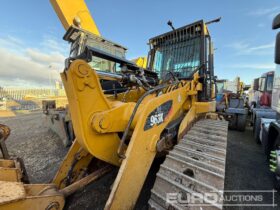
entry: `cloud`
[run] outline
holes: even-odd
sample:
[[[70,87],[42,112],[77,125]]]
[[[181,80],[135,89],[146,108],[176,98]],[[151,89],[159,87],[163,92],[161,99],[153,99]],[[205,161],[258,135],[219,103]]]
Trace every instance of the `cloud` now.
[[[259,70],[271,70],[275,69],[275,64],[273,63],[240,63],[236,64],[228,65],[227,68],[240,69],[248,69],[252,70],[250,69]]]
[[[0,37],[0,48],[5,48],[11,51],[16,51],[20,52],[22,48],[24,45],[24,43],[19,39],[15,37],[11,36],[6,36],[8,37]]]
[[[46,42],[44,39],[39,46],[43,46],[42,49],[28,48],[25,43],[21,40],[15,37],[8,36],[4,38],[2,36],[0,39],[0,86],[9,86],[20,87],[24,86],[29,87],[31,86],[36,87],[45,87],[50,85],[50,80],[52,84],[57,80],[60,80],[59,72],[63,70],[65,55],[66,48],[64,44],[60,44],[54,40],[53,42],[49,39],[50,40]],[[48,47],[45,43],[49,43],[55,43],[54,46],[49,45]]]
[[[255,46],[250,45],[248,42],[244,41],[239,41],[228,45],[226,46],[229,47],[235,50],[236,51],[236,55],[264,55],[273,54],[274,52],[273,50],[275,45],[274,42],[269,43]]]
[[[280,8],[280,7],[273,7],[271,8],[263,8],[252,11],[248,13],[248,15],[258,17],[262,16],[266,16],[271,17],[271,15],[277,13],[275,12],[279,12]]]
[[[34,60],[28,56],[20,56],[11,52],[8,52],[4,49],[0,49],[0,55],[1,59],[0,66],[1,71],[0,72],[0,76],[2,80],[5,79],[7,84],[17,86],[16,81],[17,80],[23,80],[27,82],[27,83],[31,83],[39,85],[48,85],[49,80],[51,75],[54,79],[59,80],[59,73],[51,69],[49,69],[48,65],[44,65],[44,63],[41,63]]]
[[[39,63],[49,65],[47,64],[54,63],[63,63],[65,58],[61,53],[57,52],[50,52],[49,54],[43,53],[35,49],[29,48],[26,51],[26,55],[32,60]]]
[[[56,40],[56,38],[50,36],[46,36],[40,45],[42,46],[40,47],[42,47],[55,52],[59,52],[63,54],[65,54],[69,53],[69,46],[65,41],[61,40]]]

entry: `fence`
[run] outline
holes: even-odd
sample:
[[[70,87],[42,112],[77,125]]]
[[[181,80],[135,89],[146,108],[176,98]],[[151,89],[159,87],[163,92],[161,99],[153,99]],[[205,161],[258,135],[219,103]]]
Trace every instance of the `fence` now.
[[[0,98],[4,98],[16,100],[25,100],[23,99],[30,97],[28,96],[39,98],[43,98],[53,96],[65,96],[65,94],[64,90],[60,89],[23,89],[5,88],[1,88],[0,86]]]
[[[41,107],[41,103],[42,99],[52,98],[57,97],[65,97],[65,93],[63,89],[29,89],[1,88],[0,86],[0,100],[5,103],[5,107],[6,109],[17,110],[33,110],[40,109]],[[4,109],[4,106],[2,106],[2,109]]]

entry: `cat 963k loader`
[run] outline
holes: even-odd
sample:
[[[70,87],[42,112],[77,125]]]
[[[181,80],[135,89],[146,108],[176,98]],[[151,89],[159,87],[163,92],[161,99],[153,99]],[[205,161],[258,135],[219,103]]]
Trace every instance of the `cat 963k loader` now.
[[[0,185],[0,209],[10,210],[21,209],[63,209],[65,198],[77,190],[107,173],[114,167],[118,167],[118,172],[104,208],[109,209],[133,209],[154,159],[159,155],[166,155],[165,161],[161,165],[151,192],[149,207],[156,209],[186,209],[222,209],[227,137],[227,122],[219,119],[215,113],[215,92],[212,43],[206,23],[202,20],[149,39],[150,49],[148,56],[148,68],[144,69],[129,61],[119,53],[122,47],[87,31],[78,24],[73,24],[68,30],[63,39],[71,43],[71,53],[65,64],[65,68],[61,75],[68,99],[71,116],[76,138],[68,152],[51,184],[25,184],[20,178],[13,180],[1,180]],[[202,203],[196,200],[196,205],[185,206],[178,202],[169,202],[168,194],[172,193],[182,197],[199,193],[204,194],[209,192],[216,193],[220,199],[205,198]],[[104,39],[103,43],[107,43],[106,47],[95,47],[93,40]],[[6,166],[11,168],[16,166],[12,163]],[[108,67],[116,69],[113,74]]]

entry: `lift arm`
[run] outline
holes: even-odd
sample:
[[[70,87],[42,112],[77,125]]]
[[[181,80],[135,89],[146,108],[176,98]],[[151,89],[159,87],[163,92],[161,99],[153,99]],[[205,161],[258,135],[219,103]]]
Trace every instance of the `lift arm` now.
[[[66,31],[72,25],[73,25],[77,26],[94,34],[100,36],[99,30],[98,29],[90,13],[84,0],[50,0],[51,3],[54,9],[65,29]]]

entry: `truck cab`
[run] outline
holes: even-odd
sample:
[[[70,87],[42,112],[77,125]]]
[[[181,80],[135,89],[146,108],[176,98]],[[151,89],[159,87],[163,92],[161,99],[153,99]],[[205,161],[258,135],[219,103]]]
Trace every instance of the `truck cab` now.
[[[267,114],[265,117],[267,118],[261,118],[261,130],[260,135],[262,143],[263,150],[266,156],[269,161],[270,170],[274,175],[275,188],[280,190],[280,102],[280,42],[280,33],[279,31],[276,37],[275,48],[275,57],[276,69],[275,73],[271,72],[267,72],[270,74],[264,75],[268,79],[264,84],[265,88],[263,94],[263,99],[262,103],[266,104],[270,93],[271,95],[270,112],[270,118]],[[274,29],[280,29],[280,13],[274,19],[272,27]],[[270,84],[273,79],[273,85]],[[274,79],[270,78],[274,77]]]
[[[266,155],[269,155],[272,150],[280,151],[280,33],[279,31],[276,37],[275,48],[275,57],[276,69],[274,77],[274,81],[272,89],[272,97],[271,108],[276,114],[274,119],[269,125],[267,135],[267,141],[265,151]],[[273,22],[273,29],[279,29],[280,27],[280,15],[276,16]]]
[[[270,107],[271,105],[271,101],[273,85],[274,75],[274,71],[269,71],[271,72],[267,72],[262,75],[260,79],[259,77],[259,91],[261,92],[260,99],[260,106],[265,106]]]
[[[262,143],[263,145],[263,141],[266,141],[266,133],[268,129],[270,123],[276,118],[276,114],[275,110],[271,108],[273,87],[274,77],[275,72],[274,71],[271,71],[264,73],[261,77],[254,80],[253,87],[253,101],[251,102],[252,108],[251,122],[253,126],[253,128],[254,138],[257,143]]]
[[[261,78],[255,78],[252,82],[251,86],[248,92],[249,100],[249,105],[251,108],[252,109],[257,107],[259,100],[259,94],[260,96],[259,89],[259,79]]]
[[[272,92],[272,102],[271,106],[273,110],[274,110],[278,113],[280,113],[280,65],[278,65],[277,64],[274,78],[274,82]]]

